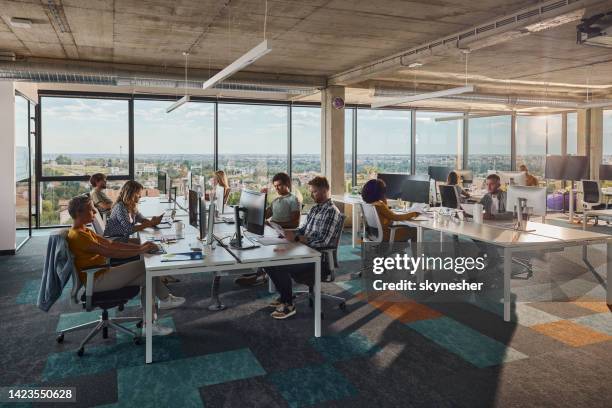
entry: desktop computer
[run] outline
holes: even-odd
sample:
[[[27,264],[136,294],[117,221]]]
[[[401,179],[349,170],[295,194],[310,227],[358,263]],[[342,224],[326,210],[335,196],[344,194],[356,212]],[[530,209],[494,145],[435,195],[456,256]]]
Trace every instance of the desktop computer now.
[[[407,180],[408,174],[392,173],[377,173],[377,179],[381,180],[385,183],[386,187],[386,197],[390,199],[398,199],[401,195],[402,187],[403,183]]]
[[[193,190],[189,190],[188,195],[188,204],[189,224],[195,228],[198,228],[199,204],[199,195],[197,191]]]
[[[412,203],[430,203],[430,191],[431,185],[429,180],[406,180],[403,185],[401,196],[400,198],[405,201],[408,201]]]
[[[254,248],[258,246],[253,244],[244,245],[243,240],[242,227],[252,234],[263,235],[265,228],[265,213],[267,194],[250,190],[242,190],[239,205],[234,207],[234,213],[236,228],[236,233],[230,244],[233,248],[244,249]]]

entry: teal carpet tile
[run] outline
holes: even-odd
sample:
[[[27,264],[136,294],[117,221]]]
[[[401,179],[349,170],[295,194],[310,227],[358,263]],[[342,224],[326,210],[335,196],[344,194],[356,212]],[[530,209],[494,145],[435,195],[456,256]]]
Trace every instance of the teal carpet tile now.
[[[379,351],[381,349],[360,333],[354,332],[347,335],[341,334],[316,338],[311,338],[310,342],[315,349],[325,357],[326,361],[331,363],[339,361],[348,360],[353,358],[370,356]]]

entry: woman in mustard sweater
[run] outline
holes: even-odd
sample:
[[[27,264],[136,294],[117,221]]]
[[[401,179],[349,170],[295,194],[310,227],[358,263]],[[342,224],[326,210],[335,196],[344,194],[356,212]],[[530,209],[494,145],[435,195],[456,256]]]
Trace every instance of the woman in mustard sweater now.
[[[363,186],[361,195],[364,202],[375,206],[383,228],[383,241],[389,241],[390,237],[390,231],[389,226],[395,221],[404,221],[415,217],[419,214],[415,212],[400,214],[396,213],[389,208],[386,197],[386,186],[383,180],[376,179],[371,179]],[[410,240],[416,242],[416,228],[408,227],[396,230],[394,241],[397,242]]]

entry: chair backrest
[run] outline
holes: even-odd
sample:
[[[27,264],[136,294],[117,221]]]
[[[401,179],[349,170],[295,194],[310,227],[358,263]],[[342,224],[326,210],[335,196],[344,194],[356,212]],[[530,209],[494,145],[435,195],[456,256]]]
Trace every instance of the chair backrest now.
[[[440,185],[439,187],[442,205],[443,207],[452,208],[459,208],[459,201],[457,193],[457,190],[454,185]]]
[[[583,197],[583,201],[590,204],[600,204],[600,199],[599,182],[592,180],[582,180],[582,187],[584,196]]]
[[[341,238],[344,227],[344,224],[346,219],[346,215],[342,214],[340,214],[340,221],[335,231],[334,230],[334,234],[332,242],[332,247],[337,250]]]
[[[362,210],[364,225],[364,234],[363,239],[368,242],[375,242],[379,243],[383,241],[384,235],[383,227],[375,207],[373,204],[361,203],[360,204]]]
[[[105,228],[105,222],[102,216],[99,211],[96,211],[94,218],[92,223],[94,228],[95,233],[101,236],[103,236]]]

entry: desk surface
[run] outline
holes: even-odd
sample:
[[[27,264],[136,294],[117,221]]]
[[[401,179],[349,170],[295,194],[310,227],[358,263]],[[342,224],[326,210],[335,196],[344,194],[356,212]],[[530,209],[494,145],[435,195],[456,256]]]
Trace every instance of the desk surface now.
[[[148,218],[162,214],[173,209],[176,209],[176,217],[183,217],[188,216],[187,211],[182,209],[178,206],[175,207],[174,203],[161,203],[159,197],[144,197],[139,201],[138,208],[142,215]],[[186,208],[183,197],[177,197],[177,203]]]

